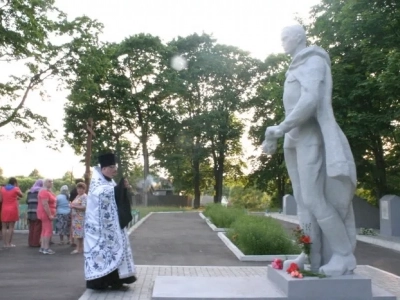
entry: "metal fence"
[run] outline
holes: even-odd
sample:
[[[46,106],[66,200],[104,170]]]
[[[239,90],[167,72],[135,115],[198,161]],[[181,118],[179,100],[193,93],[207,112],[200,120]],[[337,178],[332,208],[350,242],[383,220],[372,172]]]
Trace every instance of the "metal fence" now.
[[[28,230],[27,210],[28,206],[27,204],[20,204],[19,207],[19,221],[16,222],[15,226],[15,230]],[[140,220],[140,212],[135,209],[131,210],[131,211],[133,218],[133,220],[129,223],[128,228],[132,227],[135,224]],[[54,220],[53,223],[53,228],[55,228],[55,224],[56,220]]]

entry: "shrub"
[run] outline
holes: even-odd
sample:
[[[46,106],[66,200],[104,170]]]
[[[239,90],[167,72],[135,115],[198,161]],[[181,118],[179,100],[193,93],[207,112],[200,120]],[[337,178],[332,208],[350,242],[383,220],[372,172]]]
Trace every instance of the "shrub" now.
[[[246,255],[263,255],[286,254],[295,254],[300,253],[300,249],[292,240],[292,238],[278,221],[270,217],[252,216],[244,215],[234,222],[227,233],[227,237]]]
[[[263,211],[271,205],[271,198],[268,194],[253,187],[244,188],[239,186],[234,186],[236,187],[232,187],[229,193],[229,200],[232,205],[236,207],[242,207],[249,210],[256,211]]]
[[[363,228],[363,227],[359,229],[359,234],[362,235],[376,236],[377,235],[374,229],[370,228]]]
[[[203,214],[210,219],[210,220],[216,227],[221,228],[230,228],[231,224],[237,220],[237,219],[246,214],[245,210],[241,208],[225,207],[220,204],[208,204]]]

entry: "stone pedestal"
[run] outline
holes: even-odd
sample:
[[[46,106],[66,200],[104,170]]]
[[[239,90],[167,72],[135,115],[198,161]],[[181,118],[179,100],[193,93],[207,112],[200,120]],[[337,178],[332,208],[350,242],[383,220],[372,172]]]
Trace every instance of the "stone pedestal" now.
[[[186,300],[190,299],[203,300],[227,300],[231,299],[238,300],[396,300],[395,296],[371,284],[371,280],[358,275],[348,275],[344,276],[327,278],[307,277],[301,279],[293,278],[284,271],[274,269],[268,266],[268,273],[267,278],[257,277],[193,277],[171,276],[158,276],[155,281],[152,297],[152,300]]]
[[[386,195],[380,199],[380,234],[384,236],[390,237],[395,236],[400,236],[400,197],[393,195]]]
[[[297,205],[294,197],[293,196],[288,194],[283,197],[283,214],[288,215],[297,215]]]
[[[280,270],[276,270],[271,267],[268,267],[268,280],[276,285],[287,297],[287,299],[294,300],[318,299],[331,300],[345,299],[360,300],[385,299],[396,299],[394,298],[376,298],[373,294],[371,280],[357,275],[347,275],[335,277],[322,278],[314,277],[307,277],[300,279],[291,277],[287,272]],[[382,296],[382,290],[379,294]]]

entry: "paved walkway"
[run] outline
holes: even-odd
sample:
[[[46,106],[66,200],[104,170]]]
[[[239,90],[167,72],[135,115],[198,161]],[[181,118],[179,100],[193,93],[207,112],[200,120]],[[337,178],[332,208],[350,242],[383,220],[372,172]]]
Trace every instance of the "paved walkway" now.
[[[13,242],[17,247],[9,249],[1,249],[3,240],[0,240],[0,299],[15,300],[71,300],[78,299],[85,290],[85,284],[83,270],[83,257],[79,255],[71,255],[70,252],[74,249],[67,245],[62,246],[56,245],[51,246],[57,254],[51,255],[44,255],[38,252],[38,248],[31,248],[27,246],[28,242],[28,235],[23,233],[15,233]],[[53,240],[58,242],[58,237],[54,237]]]
[[[162,265],[185,266],[260,266],[260,263],[254,262],[241,262],[236,257],[225,245],[220,239],[215,232],[211,231],[205,221],[199,217],[199,213],[157,213],[151,215],[149,219],[131,234],[131,243],[133,247],[135,263],[139,265]]]

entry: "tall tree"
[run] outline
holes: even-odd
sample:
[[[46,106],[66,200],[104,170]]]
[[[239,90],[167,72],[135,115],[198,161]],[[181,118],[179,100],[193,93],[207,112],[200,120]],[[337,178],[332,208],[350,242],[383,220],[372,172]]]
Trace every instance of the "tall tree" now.
[[[73,172],[71,171],[67,171],[63,176],[61,179],[62,181],[67,182],[70,184],[73,184],[74,182]]]
[[[83,48],[95,38],[102,26],[97,22],[85,17],[80,17],[68,22],[66,15],[54,6],[54,0],[41,0],[33,1],[29,0],[11,1],[1,0],[0,15],[0,29],[1,33],[0,44],[0,61],[4,68],[10,69],[10,75],[7,81],[0,83],[0,93],[2,97],[2,103],[0,107],[0,128],[8,125],[13,127],[15,136],[26,142],[32,141],[35,137],[34,133],[39,129],[46,140],[54,137],[54,130],[49,127],[46,117],[37,114],[26,106],[27,99],[33,90],[41,88],[44,81],[49,78],[56,77],[60,79],[67,77],[70,73],[70,65],[75,59],[74,54]],[[53,38],[60,35],[61,39]],[[59,44],[54,41],[64,41]]]
[[[93,147],[92,164],[97,164],[97,157],[100,152],[107,150],[112,150],[116,152],[119,166],[119,177],[121,177],[124,170],[128,170],[131,165],[131,158],[133,155],[133,147],[127,139],[125,135],[130,131],[125,125],[125,119],[120,115],[119,98],[125,99],[125,93],[122,89],[126,87],[125,81],[118,80],[114,75],[114,67],[113,60],[116,56],[118,46],[114,44],[107,44],[103,45],[95,45],[80,54],[79,64],[75,65],[75,72],[76,76],[69,82],[71,90],[65,109],[64,127],[65,129],[65,141],[69,143],[74,149],[76,154],[82,155],[87,151],[86,146],[86,140],[87,136],[86,125],[88,118],[93,118],[93,129],[96,133],[96,137],[93,141]]]
[[[155,128],[161,118],[163,112],[161,103],[169,96],[168,86],[166,85],[167,79],[165,76],[167,67],[166,52],[166,48],[159,38],[146,34],[139,34],[127,38],[119,44],[114,63],[114,73],[113,80],[109,82],[113,94],[116,89],[120,89],[124,96],[122,97],[113,99],[114,105],[118,105],[118,114],[123,120],[124,126],[129,129],[130,133],[135,135],[140,141],[143,160],[144,172],[143,177],[145,181],[148,176],[150,167],[149,160],[150,156],[149,141],[151,137],[155,134]],[[144,194],[144,202],[147,202],[146,194]]]
[[[242,102],[248,91],[252,80],[252,72],[254,68],[254,60],[250,58],[248,54],[234,47],[216,44],[215,40],[210,36],[205,34],[201,35],[194,34],[185,38],[179,37],[168,44],[170,48],[187,59],[189,67],[177,73],[175,96],[172,100],[176,120],[187,147],[185,151],[191,157],[194,191],[194,206],[199,205],[200,198],[201,166],[208,163],[208,159],[212,162],[213,168],[215,195],[215,202],[221,202],[225,160],[228,155],[238,155],[242,151],[238,142],[242,134],[243,126],[235,115],[242,107]]]
[[[206,136],[209,143],[212,157],[215,181],[215,187],[214,202],[221,202],[224,176],[225,172],[224,168],[226,159],[229,155],[237,156],[241,154],[241,146],[240,139],[243,133],[243,123],[234,115],[243,112],[245,107],[245,100],[250,96],[253,89],[254,78],[257,72],[257,65],[256,60],[251,58],[248,53],[231,46],[219,45],[217,44],[212,47],[207,59],[209,69],[209,73],[199,83],[203,90],[203,101],[206,103],[205,108],[207,111],[207,125]]]
[[[274,54],[267,57],[264,63],[259,65],[259,78],[257,91],[255,96],[248,101],[248,106],[253,114],[253,118],[249,133],[254,145],[259,147],[264,139],[265,129],[269,126],[277,125],[284,120],[283,98],[283,88],[285,77],[285,73],[287,69],[289,60],[288,56],[282,54],[276,55]],[[249,186],[255,186],[261,190],[268,192],[272,197],[272,201],[275,206],[281,206],[282,197],[291,189],[288,183],[288,176],[284,160],[282,142],[280,139],[277,151],[274,155],[270,156],[262,154],[254,158],[252,162],[254,171],[249,177]]]
[[[168,44],[169,49],[172,54],[178,54],[184,56],[190,66],[186,69],[174,74],[169,85],[169,89],[174,96],[169,98],[163,105],[168,114],[163,115],[163,119],[162,123],[167,125],[160,125],[164,130],[158,129],[158,134],[162,143],[169,145],[169,147],[163,147],[163,153],[159,151],[163,156],[159,160],[164,161],[177,158],[175,151],[179,149],[177,153],[189,159],[191,171],[185,174],[192,180],[194,199],[194,207],[199,207],[200,202],[202,179],[201,169],[210,163],[206,160],[209,156],[209,152],[206,148],[206,138],[204,130],[208,127],[207,120],[202,113],[205,111],[204,102],[204,93],[201,89],[199,78],[205,78],[207,72],[207,53],[215,41],[209,36],[204,34],[201,36],[195,34],[184,38],[179,37]],[[172,167],[171,172],[173,174],[175,167],[170,164],[164,164],[164,167]]]
[[[43,177],[42,176],[39,171],[35,168],[28,176],[29,177],[31,177],[35,179],[39,179]]]
[[[395,162],[399,157],[398,128],[400,112],[398,86],[397,81],[400,64],[400,36],[398,31],[400,14],[399,2],[394,0],[372,1],[338,1],[325,0],[313,8],[312,14],[313,22],[310,27],[311,37],[316,40],[318,44],[328,50],[332,61],[332,70],[334,86],[333,91],[333,104],[336,117],[348,138],[351,145],[356,162],[360,187],[373,191],[377,199],[386,194],[400,191],[397,184],[399,168]]]

